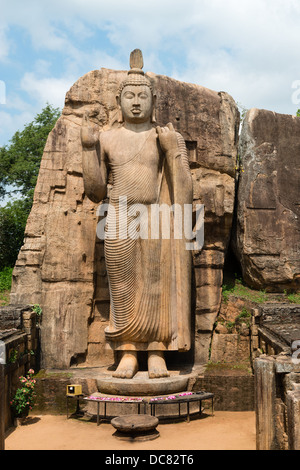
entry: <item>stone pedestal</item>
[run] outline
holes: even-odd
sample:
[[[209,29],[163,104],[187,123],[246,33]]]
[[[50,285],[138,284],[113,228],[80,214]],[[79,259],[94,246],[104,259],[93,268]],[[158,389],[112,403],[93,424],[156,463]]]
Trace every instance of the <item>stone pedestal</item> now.
[[[152,396],[172,394],[184,391],[188,389],[189,379],[193,378],[193,374],[181,375],[178,373],[171,373],[169,377],[154,379],[149,379],[147,372],[139,372],[131,379],[120,379],[104,374],[97,378],[98,391],[104,394],[127,396]]]
[[[130,415],[126,416],[113,418],[111,422],[112,426],[116,429],[114,436],[120,439],[130,441],[143,441],[152,440],[158,438],[160,434],[156,429],[159,421],[157,417],[146,415]]]

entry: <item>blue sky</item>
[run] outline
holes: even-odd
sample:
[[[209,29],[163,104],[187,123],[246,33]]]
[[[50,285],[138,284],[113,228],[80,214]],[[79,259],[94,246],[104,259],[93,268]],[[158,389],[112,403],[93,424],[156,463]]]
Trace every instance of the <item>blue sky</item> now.
[[[63,108],[65,94],[74,82],[85,73],[100,67],[127,70],[130,51],[141,47],[144,56],[145,70],[170,76],[179,80],[198,84],[217,91],[228,91],[239,104],[248,109],[252,107],[269,109],[280,113],[295,114],[300,105],[300,0],[152,0],[146,3],[139,0],[39,0],[0,0],[0,146],[7,144],[15,131],[23,128],[48,102],[57,107]]]

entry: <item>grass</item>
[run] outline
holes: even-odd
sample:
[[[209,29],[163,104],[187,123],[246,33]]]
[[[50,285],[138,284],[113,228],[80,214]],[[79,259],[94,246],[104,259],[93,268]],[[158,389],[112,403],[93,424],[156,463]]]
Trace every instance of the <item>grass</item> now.
[[[290,303],[300,304],[300,293],[287,293],[287,291],[284,291],[285,295]]]
[[[10,291],[11,287],[12,279],[12,274],[13,268],[9,267],[5,267],[1,272],[0,270],[0,293],[6,291]]]
[[[237,277],[237,275],[231,277],[224,275],[224,283],[222,287],[222,294],[223,302],[227,303],[231,295],[232,296],[242,298],[242,299],[257,303],[263,303],[271,300],[272,296],[264,290],[255,290],[250,288],[244,284],[241,278]],[[286,290],[281,294],[282,296],[281,301],[286,302],[297,304],[300,304],[300,293],[290,292]]]
[[[0,306],[4,306],[9,304],[9,298],[11,287],[12,278],[12,274],[13,268],[9,267],[7,267],[0,271]]]
[[[0,306],[4,306],[9,304],[10,298],[10,292],[8,289],[7,291],[1,292],[0,293]]]
[[[41,378],[69,378],[73,377],[73,375],[72,373],[64,372],[49,372],[44,369],[41,369],[36,375],[35,373],[35,377],[40,379]]]
[[[258,291],[251,289],[244,284],[242,280],[236,277],[235,279],[230,279],[223,285],[222,290],[223,302],[227,303],[231,295],[245,299],[253,302],[260,303],[265,303],[268,299],[268,294],[263,290]]]

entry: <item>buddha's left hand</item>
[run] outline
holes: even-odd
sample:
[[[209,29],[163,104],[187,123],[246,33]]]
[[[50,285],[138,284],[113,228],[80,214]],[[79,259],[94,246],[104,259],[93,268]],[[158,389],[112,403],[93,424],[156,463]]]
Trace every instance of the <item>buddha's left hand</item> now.
[[[176,132],[172,124],[173,123],[168,123],[166,127],[160,128],[162,127],[157,126],[156,129],[158,136],[160,145],[164,153],[166,153],[167,157],[175,158],[178,154],[179,151],[177,137]]]

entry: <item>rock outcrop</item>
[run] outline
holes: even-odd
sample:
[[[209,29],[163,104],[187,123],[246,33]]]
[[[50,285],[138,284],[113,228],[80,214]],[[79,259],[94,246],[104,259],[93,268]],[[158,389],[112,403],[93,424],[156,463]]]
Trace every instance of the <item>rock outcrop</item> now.
[[[31,212],[27,224],[24,243],[14,269],[11,304],[40,304],[43,310],[41,329],[42,366],[49,368],[64,368],[83,362],[88,365],[107,365],[113,362],[112,352],[106,352],[104,334],[109,315],[109,293],[102,242],[96,238],[97,208],[84,194],[82,174],[80,129],[83,115],[89,110],[93,122],[103,130],[118,124],[118,112],[115,98],[119,84],[125,78],[126,72],[103,69],[88,73],[77,81],[67,93],[62,115],[48,138],[42,160]],[[234,209],[236,168],[239,115],[235,102],[226,92],[218,93],[196,85],[184,83],[166,77],[148,73],[157,92],[157,104],[156,117],[158,125],[165,125],[170,121],[183,136],[187,145],[194,186],[194,204],[205,204],[205,241],[203,249],[194,253],[193,315],[195,322],[194,328],[195,362],[202,363],[208,361],[209,347],[213,325],[221,304],[221,290],[225,253],[229,243]]]
[[[234,244],[237,257],[241,263],[244,281],[251,287],[270,291],[299,290],[300,286],[300,119],[294,116],[279,114],[265,110],[251,109],[246,115],[240,139],[240,156],[242,168],[239,183],[237,203],[237,220]]]

